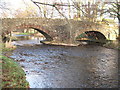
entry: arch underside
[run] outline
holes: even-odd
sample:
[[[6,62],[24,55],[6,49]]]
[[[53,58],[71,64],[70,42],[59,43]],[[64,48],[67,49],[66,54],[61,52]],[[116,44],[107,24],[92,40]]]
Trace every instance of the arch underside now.
[[[79,41],[84,41],[91,42],[89,41],[98,42],[105,43],[106,42],[106,38],[101,32],[97,31],[87,31],[83,33],[76,37],[76,40]]]
[[[45,32],[44,31],[43,27],[42,27],[38,25],[30,25],[22,24],[21,26],[20,26],[15,27],[19,29],[23,28],[21,29],[29,28],[33,29],[44,35],[44,36],[46,39],[46,41],[52,41],[53,39],[50,35]],[[36,29],[36,27],[37,27],[37,28]],[[43,29],[40,29],[41,28]]]
[[[31,27],[33,29],[39,32],[44,35],[47,41],[52,41],[54,39],[52,37],[45,32],[39,29]]]

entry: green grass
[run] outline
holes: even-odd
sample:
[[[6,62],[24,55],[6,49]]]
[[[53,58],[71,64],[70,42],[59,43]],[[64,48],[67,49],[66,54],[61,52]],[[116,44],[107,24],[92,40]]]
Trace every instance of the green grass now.
[[[30,33],[20,33],[17,35],[30,35]]]
[[[14,50],[16,48],[6,48],[4,43],[0,43],[0,54],[2,52],[6,52]]]
[[[2,52],[5,52],[14,50],[14,48],[2,48]]]
[[[1,61],[0,62],[0,71],[2,71],[2,86],[0,87],[5,88],[28,88],[29,86],[29,84],[26,80],[25,73],[22,68],[18,65],[18,63],[14,61],[14,60],[7,57],[1,54],[0,56],[0,60],[3,60]],[[0,46],[1,51],[2,49],[2,53],[11,51],[15,49],[16,48],[5,48],[5,44],[1,43]],[[1,79],[1,75],[0,77]]]
[[[34,33],[35,32],[32,32],[28,33],[20,33],[17,35],[30,35]]]
[[[26,80],[25,74],[21,67],[14,61],[11,59],[5,56],[0,56],[0,59],[2,59],[2,76],[3,74],[2,79],[2,88],[28,88],[29,86],[28,82]]]

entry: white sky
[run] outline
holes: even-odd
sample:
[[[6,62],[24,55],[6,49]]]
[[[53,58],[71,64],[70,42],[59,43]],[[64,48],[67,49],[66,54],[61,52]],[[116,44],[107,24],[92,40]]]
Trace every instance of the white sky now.
[[[31,0],[0,0],[0,3],[2,1],[8,3],[9,6],[7,7],[10,8],[10,12],[11,14],[14,13],[15,10],[19,9],[23,10],[27,8],[25,7],[30,7],[28,8],[32,7],[36,8],[38,11],[38,7],[34,4],[33,4]],[[50,3],[54,2],[52,1],[57,2],[61,2],[61,1],[65,3],[69,0],[33,0],[36,1]],[[49,9],[52,8],[53,7],[48,6]],[[56,10],[54,11],[58,13]],[[57,16],[59,15],[57,14],[56,14]],[[49,8],[49,7],[50,7],[50,8]]]
[[[25,4],[27,4],[28,3],[29,6],[29,4],[32,5],[32,3],[31,0],[0,0],[1,3],[3,1],[7,2],[6,2],[11,4],[11,6],[13,9],[18,9],[18,8],[25,8]],[[62,1],[62,2],[67,2],[68,0],[34,0],[34,1],[47,2],[47,3],[51,3],[52,1],[55,1],[55,2],[61,2]],[[81,1],[87,2],[87,1],[114,1],[114,0],[80,0]],[[78,0],[73,0],[73,1],[78,1]],[[70,1],[70,0],[69,0]]]
[[[11,5],[8,6],[8,8],[10,8],[12,13],[17,9],[25,9],[26,8],[26,6],[33,6],[33,7],[36,7],[36,9],[38,9],[38,7],[36,7],[36,5],[34,5],[31,1],[31,0],[0,0],[0,2],[5,2]],[[41,2],[51,3],[52,1],[55,1],[55,2],[61,2],[62,1],[62,2],[67,2],[68,0],[34,0],[34,1],[40,1]],[[87,2],[87,1],[96,1],[96,0],[80,0],[81,1]],[[97,0],[97,1],[101,1],[102,2],[102,1],[113,1],[113,0]],[[73,1],[77,1],[77,0],[73,0]],[[70,0],[69,0],[70,1]]]
[[[29,0],[0,0],[0,2],[3,1],[7,2],[5,3],[10,3],[12,8],[16,9],[19,8],[24,8],[26,3],[27,5],[28,3],[28,5],[33,3]],[[38,1],[50,3],[53,1],[57,1],[56,2],[60,0],[35,0],[33,1]],[[64,2],[68,0],[62,0],[61,1]]]
[[[25,1],[26,3],[30,3],[31,2],[30,0],[0,0],[0,2],[5,1],[5,2],[10,2],[11,4],[17,8],[17,7],[21,7],[21,5],[23,5]],[[34,1],[48,2],[49,3],[53,1],[59,2],[62,1],[62,2],[67,2],[68,0],[34,0]],[[102,2],[102,1],[115,1],[115,0],[73,0],[73,1],[83,1],[84,2],[84,1],[87,2],[87,1],[101,1]],[[70,1],[70,0],[69,0]],[[118,1],[119,1],[119,0]]]
[[[11,5],[10,6],[12,9],[25,8],[25,6],[24,0],[3,0],[7,3]],[[25,2],[31,3],[30,2],[30,0],[25,0]]]

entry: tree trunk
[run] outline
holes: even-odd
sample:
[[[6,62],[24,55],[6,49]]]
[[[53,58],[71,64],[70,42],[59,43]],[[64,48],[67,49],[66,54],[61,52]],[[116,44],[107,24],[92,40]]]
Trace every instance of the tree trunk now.
[[[119,39],[120,37],[120,18],[118,18],[118,23],[119,33],[118,31],[119,35]]]
[[[120,18],[118,16],[118,38],[117,38],[120,42]]]

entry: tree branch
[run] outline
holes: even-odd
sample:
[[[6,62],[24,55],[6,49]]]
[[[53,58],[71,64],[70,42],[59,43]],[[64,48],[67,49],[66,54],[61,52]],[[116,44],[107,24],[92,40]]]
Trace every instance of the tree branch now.
[[[74,3],[74,8],[78,10],[83,11],[81,12],[85,15],[86,14],[80,7],[79,8],[77,4],[76,6],[76,3],[72,0],[73,5]]]
[[[43,5],[54,6],[52,7],[59,6],[67,6],[65,7],[71,6],[75,6],[73,5],[64,4],[60,4],[54,3],[56,4],[50,4],[46,3],[38,2],[31,0],[33,3],[42,4]]]
[[[65,4],[67,5],[61,4],[55,4],[57,3],[53,4],[47,4],[49,3],[45,4],[47,3],[36,2],[32,0],[31,0],[33,3],[39,7],[39,9],[41,9],[39,5],[38,4],[51,6],[55,8],[58,12],[60,14],[68,21],[66,16],[62,13],[61,13],[57,7],[58,6],[68,6],[66,7],[71,6],[72,6],[74,5],[69,5]]]
[[[55,6],[54,6],[57,11],[64,17],[65,17],[66,20],[68,20],[66,16],[62,13],[59,11],[59,9]]]
[[[37,3],[36,3],[32,0],[31,0],[39,9],[41,14],[41,9]]]

